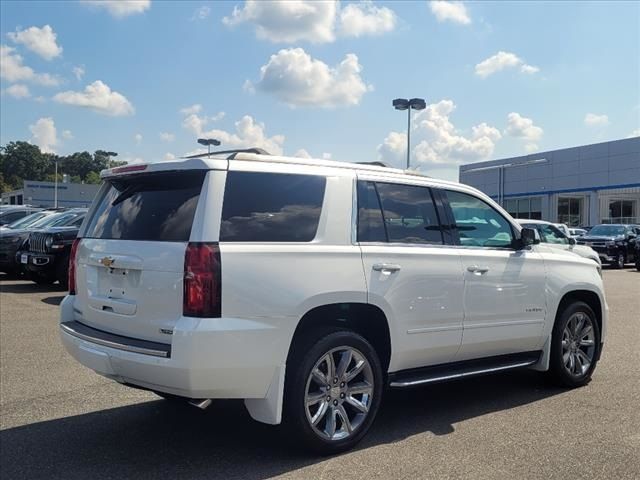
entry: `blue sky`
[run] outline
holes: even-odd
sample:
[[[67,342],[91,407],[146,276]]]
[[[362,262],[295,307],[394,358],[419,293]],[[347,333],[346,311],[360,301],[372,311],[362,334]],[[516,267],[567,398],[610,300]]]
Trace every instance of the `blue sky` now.
[[[0,2],[2,58],[0,143],[25,139],[60,154],[102,148],[117,151],[122,160],[160,161],[197,150],[198,135],[217,136],[225,147],[260,146],[275,153],[355,161],[384,160],[399,167],[406,153],[406,113],[392,110],[393,97],[424,97],[429,108],[415,115],[412,130],[412,161],[428,174],[456,180],[459,164],[640,135],[640,3],[636,2],[283,2],[189,2],[151,1],[11,2]]]

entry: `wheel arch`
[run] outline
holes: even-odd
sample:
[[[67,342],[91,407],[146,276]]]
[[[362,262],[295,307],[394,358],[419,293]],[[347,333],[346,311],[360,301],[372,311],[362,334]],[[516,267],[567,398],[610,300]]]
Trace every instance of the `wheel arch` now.
[[[559,316],[566,306],[576,301],[581,301],[589,305],[596,315],[596,322],[601,335],[601,342],[604,338],[603,325],[604,312],[603,307],[604,307],[603,300],[601,299],[599,294],[591,290],[581,289],[577,290],[573,290],[565,293],[558,304],[558,305],[554,319],[554,325],[558,320]]]
[[[301,318],[297,325],[290,343],[287,359],[287,363],[292,354],[295,344],[307,335],[319,328],[332,327],[347,329],[355,332],[361,335],[370,342],[378,354],[384,373],[388,371],[391,358],[391,339],[387,315],[378,307],[369,303],[355,302],[341,302],[317,306],[307,311]]]

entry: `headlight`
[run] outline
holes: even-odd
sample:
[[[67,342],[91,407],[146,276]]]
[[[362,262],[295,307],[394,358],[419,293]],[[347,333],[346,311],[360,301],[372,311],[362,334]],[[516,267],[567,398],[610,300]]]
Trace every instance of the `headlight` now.
[[[51,248],[51,246],[53,243],[53,236],[47,236],[46,241],[45,239],[45,244],[47,248]]]

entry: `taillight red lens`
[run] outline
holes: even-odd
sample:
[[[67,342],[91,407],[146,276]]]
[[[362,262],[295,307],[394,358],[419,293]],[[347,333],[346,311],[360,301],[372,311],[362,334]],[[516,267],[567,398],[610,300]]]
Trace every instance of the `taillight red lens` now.
[[[69,258],[68,277],[68,287],[70,295],[75,295],[77,287],[76,284],[76,262],[77,250],[81,239],[76,238],[73,242],[71,249]]]
[[[220,317],[221,313],[221,264],[219,246],[215,243],[188,243],[185,256],[183,310],[184,316],[197,317]]]

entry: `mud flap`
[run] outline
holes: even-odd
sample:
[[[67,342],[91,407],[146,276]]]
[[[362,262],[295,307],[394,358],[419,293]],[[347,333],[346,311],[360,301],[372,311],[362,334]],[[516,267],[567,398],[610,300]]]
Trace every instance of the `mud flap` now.
[[[275,370],[265,398],[257,399],[245,399],[244,403],[251,417],[255,420],[263,423],[275,425],[281,423],[284,391],[285,365],[280,365]]]

